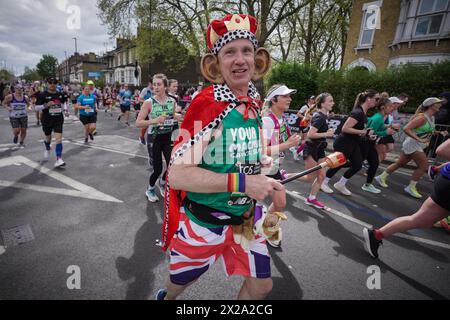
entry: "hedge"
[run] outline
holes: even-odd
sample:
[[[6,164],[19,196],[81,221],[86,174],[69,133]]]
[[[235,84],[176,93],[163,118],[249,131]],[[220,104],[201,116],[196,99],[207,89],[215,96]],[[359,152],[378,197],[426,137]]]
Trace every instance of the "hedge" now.
[[[334,109],[335,113],[347,113],[352,109],[357,94],[369,88],[382,92],[387,91],[392,97],[401,93],[407,93],[410,97],[408,104],[400,112],[414,112],[419,104],[426,98],[450,91],[450,60],[430,65],[405,64],[387,69],[383,71],[369,71],[363,68],[356,68],[349,70],[328,70],[320,71],[313,66],[309,66],[296,63],[283,62],[274,66],[266,79],[265,86],[266,92],[272,84],[283,83],[290,87],[298,90],[291,104],[291,109],[298,109],[310,95],[316,95],[322,92],[328,92],[332,94],[336,103]]]

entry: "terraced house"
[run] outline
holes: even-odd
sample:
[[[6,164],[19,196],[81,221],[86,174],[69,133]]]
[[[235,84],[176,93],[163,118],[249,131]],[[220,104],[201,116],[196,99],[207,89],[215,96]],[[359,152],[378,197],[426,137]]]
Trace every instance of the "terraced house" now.
[[[405,63],[429,64],[444,60],[450,60],[450,0],[380,0],[376,1],[354,0],[351,19],[344,57],[343,66],[350,68],[358,66],[373,70],[382,70],[394,65]]]

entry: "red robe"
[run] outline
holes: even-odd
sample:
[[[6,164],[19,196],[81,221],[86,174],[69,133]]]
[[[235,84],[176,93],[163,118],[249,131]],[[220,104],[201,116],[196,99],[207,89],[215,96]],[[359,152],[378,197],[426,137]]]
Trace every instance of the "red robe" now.
[[[179,149],[187,142],[201,131],[206,129],[214,119],[216,119],[230,104],[230,102],[219,102],[214,100],[214,91],[213,86],[209,86],[197,95],[191,103],[180,127],[185,132],[189,132],[189,136],[181,134],[175,143],[172,154],[172,160]],[[170,242],[178,228],[180,209],[186,193],[182,191],[171,189],[169,183],[166,183],[166,187],[164,201],[164,221],[162,229],[162,247],[165,252],[170,244]],[[193,126],[196,121],[201,121],[201,125]],[[170,165],[167,174],[167,180],[170,176]],[[216,123],[213,127],[217,127]]]

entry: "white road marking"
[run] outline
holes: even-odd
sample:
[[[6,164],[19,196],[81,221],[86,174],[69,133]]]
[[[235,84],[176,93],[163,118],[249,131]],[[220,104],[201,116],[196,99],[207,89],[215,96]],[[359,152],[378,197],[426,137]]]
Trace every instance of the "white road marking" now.
[[[418,237],[404,234],[394,234],[394,236],[422,243],[446,249],[450,249],[450,245],[448,244],[439,242]],[[372,229],[373,226],[363,221],[341,212],[332,208],[328,208],[326,211],[334,214],[349,221],[353,222],[357,224],[366,228]],[[286,190],[286,193],[293,197],[306,202],[306,198],[302,196],[296,191]]]
[[[0,187],[10,187],[49,193],[58,194],[101,201],[120,203],[124,202],[99,191],[64,175],[42,166],[40,164],[22,156],[15,156],[0,160],[0,168],[3,167],[19,163],[24,164],[45,174],[75,189],[75,190],[60,188],[49,187],[45,186],[22,183],[11,181],[0,180]]]
[[[66,142],[88,148],[99,149],[97,150],[107,151],[111,152],[130,156],[135,157],[146,159],[148,160],[148,156],[145,156],[134,153],[119,150],[108,147],[101,146],[94,143],[93,144],[89,144],[87,145],[81,142],[76,141],[68,139],[64,141]],[[133,142],[134,143],[138,144],[138,142],[128,138],[126,139],[129,140]]]
[[[0,246],[0,254],[1,256],[4,252],[5,254],[6,248],[5,246]]]

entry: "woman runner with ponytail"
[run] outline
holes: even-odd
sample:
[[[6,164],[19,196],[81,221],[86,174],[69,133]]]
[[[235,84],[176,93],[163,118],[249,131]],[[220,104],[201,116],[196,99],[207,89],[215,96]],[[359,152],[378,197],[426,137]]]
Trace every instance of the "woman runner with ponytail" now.
[[[361,169],[363,160],[361,149],[362,139],[372,132],[366,128],[367,122],[367,118],[366,114],[369,109],[374,107],[379,97],[378,93],[375,90],[369,89],[357,95],[354,108],[349,117],[345,122],[343,126],[340,134],[336,139],[334,143],[334,151],[338,151],[344,153],[345,157],[350,161],[351,165],[338,182],[334,184],[334,187],[343,194],[349,196],[352,194],[346,187],[347,181]],[[339,171],[341,167],[330,169],[326,172],[326,177],[321,186],[321,190],[327,193],[333,193],[333,191],[328,185],[329,180]]]

